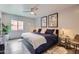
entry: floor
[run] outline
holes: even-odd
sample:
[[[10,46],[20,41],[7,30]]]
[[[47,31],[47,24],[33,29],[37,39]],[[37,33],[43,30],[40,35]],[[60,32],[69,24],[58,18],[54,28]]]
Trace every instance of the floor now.
[[[23,53],[22,48],[22,43],[20,39],[15,39],[17,40],[9,40],[6,44],[5,46],[7,46],[5,49],[5,53],[8,54],[19,54]]]
[[[9,40],[7,44],[8,45],[5,52],[7,51],[9,54],[23,54],[22,44],[21,39],[18,39],[14,40]],[[65,49],[69,52],[66,54],[75,54],[74,50],[72,49]]]

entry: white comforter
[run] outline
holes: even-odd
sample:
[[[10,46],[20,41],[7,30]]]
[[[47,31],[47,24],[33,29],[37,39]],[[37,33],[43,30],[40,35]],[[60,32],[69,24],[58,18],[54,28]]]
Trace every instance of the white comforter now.
[[[33,45],[34,49],[38,48],[41,44],[43,44],[47,42],[45,38],[42,36],[37,34],[31,33],[23,33],[21,36],[25,39],[27,40]]]

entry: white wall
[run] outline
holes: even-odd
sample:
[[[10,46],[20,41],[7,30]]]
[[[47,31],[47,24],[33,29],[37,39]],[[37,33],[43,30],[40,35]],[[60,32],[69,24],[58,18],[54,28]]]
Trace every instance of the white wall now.
[[[69,8],[65,9],[61,10],[63,11],[58,11],[58,26],[60,27],[57,27],[61,30],[63,28],[67,35],[71,36],[69,37],[74,37],[75,34],[79,34],[79,26],[78,28],[79,24],[79,5],[75,6],[73,6]],[[37,23],[36,28],[40,28],[41,24],[41,19],[39,17],[36,22]]]

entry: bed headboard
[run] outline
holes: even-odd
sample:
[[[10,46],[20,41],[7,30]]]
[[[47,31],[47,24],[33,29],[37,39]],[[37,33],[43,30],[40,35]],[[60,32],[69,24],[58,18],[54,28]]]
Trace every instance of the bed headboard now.
[[[58,37],[59,37],[59,29],[54,30],[57,32],[55,32]]]
[[[54,35],[55,33],[58,37],[59,35],[59,29],[54,29],[53,27],[54,31]],[[47,29],[50,29],[48,28],[40,28],[42,29],[41,32],[41,33],[45,33]],[[51,29],[52,29],[52,28],[51,27]],[[37,30],[38,30],[38,29],[37,28]]]

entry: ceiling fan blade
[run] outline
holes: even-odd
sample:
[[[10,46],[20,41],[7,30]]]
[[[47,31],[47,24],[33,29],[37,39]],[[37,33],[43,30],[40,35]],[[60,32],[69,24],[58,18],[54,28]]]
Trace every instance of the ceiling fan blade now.
[[[36,11],[38,11],[38,9],[37,5],[35,6],[28,11],[29,10],[24,10],[24,12],[29,12],[31,14],[36,16],[36,14],[37,16]]]
[[[23,11],[26,12],[32,12],[30,11]]]

